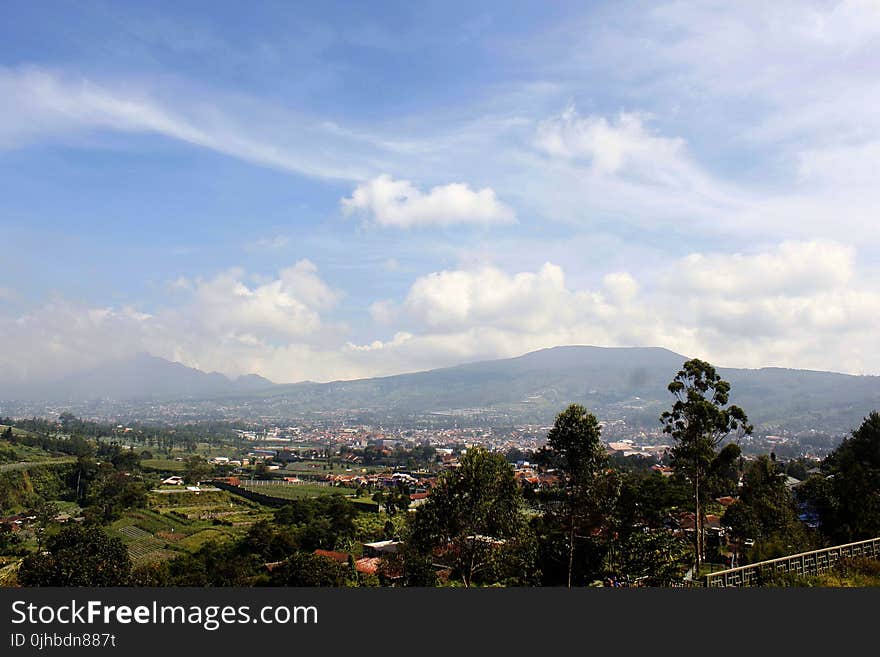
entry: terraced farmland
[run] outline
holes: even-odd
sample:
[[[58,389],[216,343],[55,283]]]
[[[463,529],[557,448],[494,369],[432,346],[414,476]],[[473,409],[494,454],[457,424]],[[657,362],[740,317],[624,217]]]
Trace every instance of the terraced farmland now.
[[[226,493],[217,492],[201,495],[149,496],[150,508],[132,510],[111,525],[110,532],[123,540],[135,565],[172,558],[182,553],[196,550],[210,540],[226,540],[243,534],[255,521],[271,518],[271,511],[261,506]]]

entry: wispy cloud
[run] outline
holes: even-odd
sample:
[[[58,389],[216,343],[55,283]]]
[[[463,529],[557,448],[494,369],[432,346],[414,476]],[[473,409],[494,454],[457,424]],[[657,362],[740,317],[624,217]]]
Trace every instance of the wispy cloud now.
[[[0,95],[5,99],[0,115],[0,147],[16,147],[32,141],[79,131],[98,130],[156,134],[261,165],[316,178],[347,180],[361,180],[367,177],[367,170],[347,162],[345,157],[321,157],[321,148],[311,147],[315,144],[314,130],[320,131],[320,123],[288,113],[264,107],[262,119],[272,123],[259,127],[243,123],[244,118],[223,110],[223,102],[233,102],[230,98],[216,97],[213,102],[191,98],[167,98],[145,87],[134,88],[129,84],[102,83],[36,68],[0,69]],[[272,130],[274,139],[262,132]]]
[[[277,235],[272,237],[266,237],[245,243],[245,249],[253,251],[274,251],[281,250],[288,246],[290,242],[290,238],[284,235]]]

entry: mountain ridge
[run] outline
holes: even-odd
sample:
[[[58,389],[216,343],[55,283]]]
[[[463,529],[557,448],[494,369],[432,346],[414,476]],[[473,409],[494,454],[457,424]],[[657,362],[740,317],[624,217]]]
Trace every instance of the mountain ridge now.
[[[363,379],[278,384],[254,374],[230,378],[216,372],[207,372],[146,354],[104,364],[90,371],[66,377],[42,388],[35,386],[15,390],[37,401],[106,399],[152,401],[196,400],[222,403],[225,407],[276,416],[296,417],[303,414],[349,411],[384,417],[411,417],[435,414],[481,414],[517,422],[547,422],[569,403],[580,402],[606,420],[622,419],[633,425],[655,426],[658,413],[672,401],[666,387],[688,357],[662,347],[599,347],[587,345],[569,345],[532,351],[513,358],[478,361],[430,370]],[[752,369],[716,367],[720,375],[731,383],[731,401],[745,408],[756,425],[840,428],[855,426],[869,411],[880,407],[880,377],[778,367]],[[0,390],[0,399],[25,399],[6,395]]]

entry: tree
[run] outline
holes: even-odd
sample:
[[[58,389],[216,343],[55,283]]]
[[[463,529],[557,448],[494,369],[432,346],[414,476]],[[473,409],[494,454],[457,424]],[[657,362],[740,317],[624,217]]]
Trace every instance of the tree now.
[[[37,535],[38,550],[41,550],[48,530],[53,524],[59,513],[59,508],[58,504],[52,501],[42,500],[34,510],[38,530]]]
[[[711,462],[707,479],[707,490],[713,497],[735,495],[738,488],[741,473],[742,451],[739,445],[735,443],[729,443],[722,448]]]
[[[196,484],[211,474],[212,470],[212,466],[200,456],[193,455],[185,458],[184,467],[183,476],[186,483],[191,484]]]
[[[549,505],[551,512],[558,510],[562,515],[567,535],[567,585],[571,588],[577,539],[601,530],[615,499],[619,484],[609,471],[607,450],[601,440],[601,432],[597,418],[580,405],[573,404],[557,415],[554,425],[548,434],[547,445],[551,462],[555,463],[563,475],[561,486],[556,495],[550,494]]]
[[[465,585],[469,587],[479,575],[493,567],[498,560],[513,559],[527,529],[522,512],[522,497],[515,479],[513,469],[502,454],[491,453],[481,447],[470,448],[460,461],[460,467],[443,472],[427,500],[416,512],[411,539],[419,553],[427,557],[435,554],[449,560],[454,572],[460,575]]]
[[[633,531],[620,544],[618,561],[620,565],[620,571],[628,577],[648,585],[663,585],[679,579],[688,561],[688,551],[687,542],[664,528],[651,531]]]
[[[410,502],[410,495],[408,486],[401,482],[391,487],[386,492],[379,491],[372,496],[373,501],[384,506],[385,511],[388,515],[393,517],[398,511],[405,511],[409,508]]]
[[[750,537],[759,542],[752,556],[760,555],[760,560],[772,558],[795,552],[807,546],[807,538],[802,524],[799,520],[795,501],[785,484],[785,473],[766,456],[762,456],[750,464],[745,474],[739,500],[729,507],[723,517],[724,524],[730,526],[734,535],[740,539]]]
[[[699,359],[692,359],[685,362],[682,368],[668,386],[668,390],[676,399],[670,411],[664,412],[660,417],[664,432],[670,435],[675,443],[671,451],[671,463],[677,474],[686,478],[692,486],[695,524],[694,576],[698,575],[704,551],[702,499],[706,494],[701,487],[705,480],[715,457],[717,448],[723,439],[736,430],[741,434],[749,434],[753,431],[745,412],[739,406],[729,405],[730,384],[722,380],[712,365]]]
[[[836,542],[847,542],[865,539],[880,535],[880,413],[872,411],[863,423],[826,458],[822,465],[822,472],[825,477],[821,480],[812,478],[804,485],[803,498],[818,512],[823,533]]]
[[[65,526],[59,533],[47,539],[47,552],[30,555],[23,560],[18,573],[19,582],[25,586],[51,586],[62,587],[85,586],[101,587],[108,586],[126,586],[129,582],[131,563],[127,549],[120,539],[108,536],[100,527]]]
[[[295,552],[279,567],[271,572],[271,584],[279,586],[314,587],[345,587],[348,567],[327,557],[304,552]]]

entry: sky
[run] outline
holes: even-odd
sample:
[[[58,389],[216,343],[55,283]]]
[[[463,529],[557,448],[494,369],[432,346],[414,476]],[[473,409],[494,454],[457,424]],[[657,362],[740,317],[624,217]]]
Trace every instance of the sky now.
[[[556,345],[659,346],[728,367],[779,366],[880,375],[880,3],[875,0],[743,2],[343,2],[297,3],[34,1],[5,0],[0,38],[0,371],[12,382],[54,379],[142,351],[228,376],[257,373],[278,382],[323,381],[384,375],[512,356]]]

